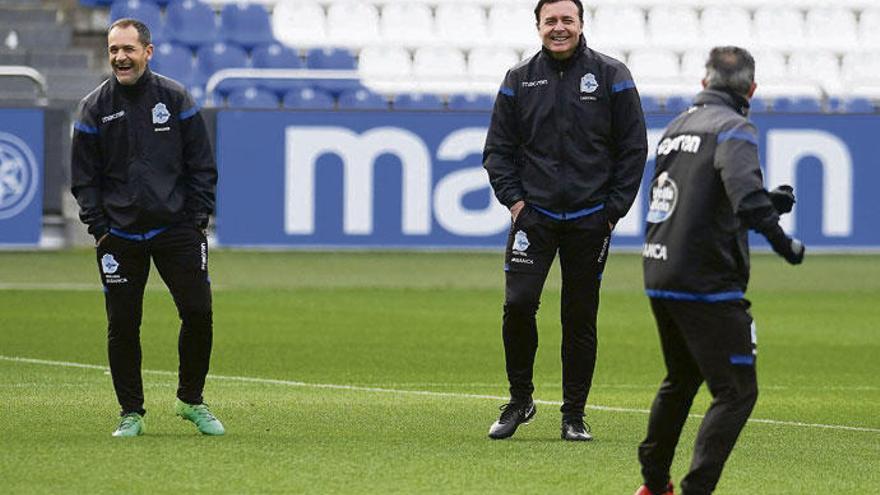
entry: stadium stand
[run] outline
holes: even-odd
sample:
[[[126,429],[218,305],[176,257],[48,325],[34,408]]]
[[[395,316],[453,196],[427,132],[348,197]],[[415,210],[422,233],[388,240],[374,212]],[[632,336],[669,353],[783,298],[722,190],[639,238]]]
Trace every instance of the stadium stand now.
[[[279,101],[276,95],[272,92],[254,87],[248,87],[248,88],[236,90],[230,93],[227,99],[227,105],[231,107],[241,108],[262,109],[277,109],[279,106]]]
[[[392,108],[398,110],[444,110],[443,100],[439,96],[432,94],[410,93],[405,93],[397,96],[392,103]]]
[[[258,48],[274,41],[305,57],[308,69],[358,70],[366,87],[391,99],[397,94],[428,92],[446,98],[458,93],[494,94],[506,69],[539,48],[532,12],[534,0],[264,0],[244,4],[234,0],[152,2],[148,0],[119,0],[110,7],[110,19],[136,11],[150,23],[164,24],[165,39],[195,49],[219,39],[238,45],[255,60]],[[591,46],[629,64],[643,95],[656,97],[658,102],[692,95],[698,88],[708,47],[720,44],[741,44],[752,50],[757,59],[760,94],[769,101],[781,98],[811,98],[827,110],[829,97],[880,99],[880,6],[873,0],[595,0],[587,2],[585,33]],[[358,88],[357,81],[329,82],[310,80],[307,84],[320,85],[338,97],[341,92]],[[304,83],[275,86],[264,81],[258,85],[281,94]],[[97,11],[107,8],[107,0],[80,0]],[[204,79],[209,70],[196,58],[197,79]],[[264,67],[250,59],[248,67]],[[294,61],[284,67],[300,67]]]
[[[338,98],[338,109],[386,110],[390,107],[388,101],[382,96],[365,89],[344,91]]]
[[[164,23],[161,17],[161,11],[159,5],[149,0],[115,0],[110,7],[110,21],[112,22],[121,18],[135,18],[146,24],[150,31],[154,45],[160,43],[164,40]]]
[[[287,93],[283,99],[282,103],[284,108],[304,110],[331,110],[335,107],[335,103],[331,94],[325,91],[311,88],[303,88],[301,89],[296,89]]]

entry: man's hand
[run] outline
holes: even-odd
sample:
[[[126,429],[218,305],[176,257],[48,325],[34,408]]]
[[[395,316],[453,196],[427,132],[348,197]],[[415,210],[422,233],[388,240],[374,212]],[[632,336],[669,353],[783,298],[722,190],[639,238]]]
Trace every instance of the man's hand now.
[[[108,233],[104,233],[101,237],[97,239],[96,243],[96,247],[99,247],[110,234],[107,232]]]
[[[793,188],[789,185],[781,185],[769,192],[770,199],[774,207],[779,214],[789,213],[792,209],[793,206],[796,201],[793,192]]]
[[[519,214],[524,207],[526,203],[522,200],[515,202],[510,208],[510,212],[513,220],[515,222]]]

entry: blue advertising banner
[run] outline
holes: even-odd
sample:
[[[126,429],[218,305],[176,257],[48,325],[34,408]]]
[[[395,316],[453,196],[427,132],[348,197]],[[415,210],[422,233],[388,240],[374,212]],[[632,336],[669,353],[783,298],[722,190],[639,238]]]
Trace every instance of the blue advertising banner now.
[[[42,176],[43,170],[44,116],[42,110],[32,109],[0,109],[0,246],[10,246],[15,247],[34,246],[39,244],[42,224]]]
[[[226,246],[309,247],[472,247],[501,249],[509,226],[509,213],[494,199],[480,160],[489,119],[488,113],[220,111],[217,122],[217,153],[219,172],[217,227],[218,242]],[[880,180],[880,167],[875,166],[873,140],[880,130],[880,115],[766,115],[753,118],[761,131],[760,147],[767,185],[793,184],[799,200],[792,214],[784,216],[783,227],[813,248],[880,248],[880,198],[869,189]],[[615,246],[641,247],[647,198],[641,191],[633,208],[615,229]],[[647,190],[653,167],[653,152],[671,115],[649,115],[648,119],[650,156],[641,190]]]

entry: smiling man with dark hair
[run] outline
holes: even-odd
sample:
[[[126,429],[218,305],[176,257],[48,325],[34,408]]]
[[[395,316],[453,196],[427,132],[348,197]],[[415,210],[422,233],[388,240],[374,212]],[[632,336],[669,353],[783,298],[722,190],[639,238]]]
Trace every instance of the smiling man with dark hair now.
[[[535,414],[532,377],[538,339],[536,316],[545,279],[558,251],[562,275],[562,332],[563,396],[561,437],[566,440],[584,441],[592,438],[583,418],[596,361],[599,290],[614,225],[630,209],[639,187],[647,153],[646,131],[640,101],[632,76],[624,64],[588,47],[583,36],[583,6],[579,0],[540,0],[535,9],[537,32],[544,48],[508,71],[497,97],[482,158],[497,199],[510,210],[512,220],[506,247],[506,286],[502,330],[510,397],[498,420],[490,427],[489,438],[500,439],[512,436],[519,425],[529,421]]]

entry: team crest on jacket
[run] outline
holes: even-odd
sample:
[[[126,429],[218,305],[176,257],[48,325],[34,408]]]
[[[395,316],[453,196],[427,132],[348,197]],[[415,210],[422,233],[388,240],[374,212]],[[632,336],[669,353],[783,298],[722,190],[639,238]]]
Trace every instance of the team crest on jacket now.
[[[162,124],[166,123],[169,119],[171,115],[164,103],[160,102],[153,107],[152,112],[152,118],[153,124]]]
[[[530,245],[527,235],[524,231],[518,230],[515,235],[514,242],[512,248],[513,251],[523,252],[527,251],[527,250]]]
[[[583,93],[593,93],[598,89],[599,85],[595,75],[591,73],[587,73],[581,78],[580,83],[580,91]]]
[[[119,263],[115,259],[113,255],[108,253],[103,255],[101,259],[101,264],[103,273],[108,274],[113,274],[117,271],[119,267]]]
[[[646,221],[650,223],[660,223],[668,219],[674,211],[676,206],[679,193],[677,185],[669,176],[668,172],[664,171],[651,183],[651,199]]]

